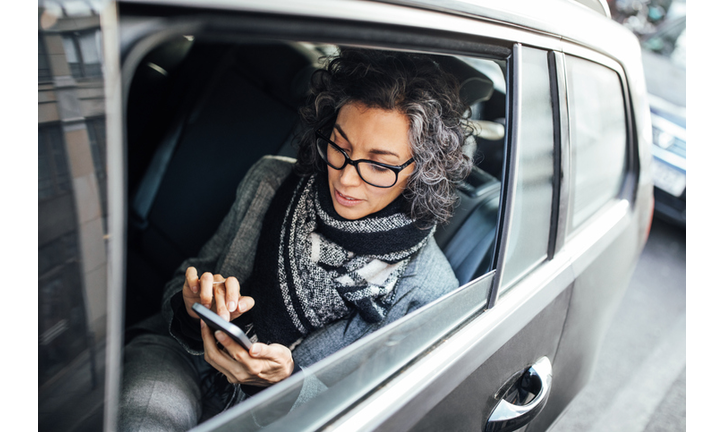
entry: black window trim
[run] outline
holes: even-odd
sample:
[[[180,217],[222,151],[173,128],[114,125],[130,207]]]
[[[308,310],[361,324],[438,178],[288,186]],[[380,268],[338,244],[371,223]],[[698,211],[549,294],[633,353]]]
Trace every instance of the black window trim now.
[[[515,200],[518,166],[518,155],[517,146],[513,144],[518,142],[520,134],[520,121],[522,106],[521,75],[518,71],[523,48],[520,43],[516,43],[508,60],[506,75],[507,86],[506,105],[507,118],[506,123],[506,135],[502,174],[501,195],[498,217],[495,252],[492,268],[496,269],[492,285],[487,302],[487,309],[493,308],[498,300],[502,277],[505,270],[505,259],[512,223],[512,206]]]

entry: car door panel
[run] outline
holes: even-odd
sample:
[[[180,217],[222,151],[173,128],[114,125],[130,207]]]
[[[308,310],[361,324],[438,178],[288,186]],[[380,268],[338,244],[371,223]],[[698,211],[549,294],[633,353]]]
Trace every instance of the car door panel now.
[[[497,402],[496,395],[511,377],[519,376],[525,368],[533,364],[542,356],[546,356],[555,364],[556,353],[561,332],[564,326],[567,310],[573,286],[569,286],[523,328],[449,394],[409,430],[417,432],[428,432],[444,430],[467,431],[481,431]],[[553,374],[553,388],[555,392],[557,375]]]
[[[242,423],[245,431],[257,431],[263,426],[265,431],[283,431],[290,430],[307,431],[318,430],[335,421],[340,407],[350,407],[381,387],[385,387],[390,377],[417,358],[424,357],[431,346],[435,346],[450,333],[477,315],[467,307],[476,304],[483,308],[493,277],[493,272],[488,274],[429,305],[363,338],[312,366],[297,376],[292,376],[283,383],[259,394],[250,400],[231,409],[216,418],[197,427],[194,431],[237,431]],[[327,388],[313,399],[283,416],[278,413],[285,408],[281,401],[303,385],[302,376],[323,382]]]
[[[638,228],[635,223],[629,223],[618,235],[616,239],[588,266],[578,276],[572,289],[570,305],[553,368],[554,384],[561,390],[553,392],[549,403],[553,409],[542,411],[539,419],[534,420],[529,430],[539,430],[544,425],[550,425],[563,407],[567,406],[576,394],[589,382],[604,335],[628,285],[640,252],[640,245],[637,239]]]

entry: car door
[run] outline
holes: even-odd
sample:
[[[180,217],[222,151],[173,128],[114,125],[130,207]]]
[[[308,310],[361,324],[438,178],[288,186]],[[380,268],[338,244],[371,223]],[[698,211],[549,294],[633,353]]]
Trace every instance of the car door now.
[[[451,294],[373,334],[199,426],[197,430],[438,430],[442,427],[463,430],[516,428],[530,423],[530,430],[545,430],[586,381],[603,331],[644,240],[641,210],[647,199],[635,200],[639,169],[624,70],[613,61],[549,34],[458,14],[391,4],[345,1],[305,4],[293,2],[252,2],[207,4],[179,1],[146,6],[140,2],[107,3],[97,20],[103,22],[105,122],[107,173],[94,172],[96,185],[106,175],[107,187],[95,188],[97,206],[108,214],[106,230],[99,238],[107,241],[104,284],[97,285],[110,307],[93,316],[106,327],[95,336],[104,348],[105,380],[100,394],[105,393],[105,430],[113,430],[120,377],[124,294],[123,263],[126,207],[130,191],[124,189],[124,93],[141,53],[170,35],[210,35],[217,38],[310,41],[418,51],[433,55],[457,55],[504,65],[504,129],[498,210],[495,220],[492,264]],[[574,164],[566,60],[562,47],[613,71],[619,82],[624,114],[624,161],[618,178],[617,189],[578,217],[573,203],[578,186],[571,180]],[[50,58],[65,56],[68,67],[41,90],[61,90],[66,101],[83,86],[65,85],[73,62],[86,66],[68,53],[73,46],[83,55],[81,42],[61,42],[51,48],[43,47]],[[84,129],[89,144],[98,122],[79,127],[77,116],[58,117],[69,150],[73,131]],[[316,397],[290,410],[302,386],[321,381],[325,388]],[[45,11],[48,34],[62,33],[65,10]],[[63,417],[76,424],[84,416],[62,408],[48,411],[49,423]],[[47,210],[47,220],[54,225],[62,213]],[[89,201],[74,199],[78,215]],[[89,226],[76,216],[77,231]],[[89,248],[82,259],[100,257]],[[514,23],[514,13],[502,14]],[[50,405],[41,398],[41,411]],[[64,284],[72,290],[83,284]],[[93,224],[104,226],[100,216]]]
[[[642,239],[633,196],[637,178],[623,71],[610,61],[594,55],[618,79],[617,132],[614,171],[599,174],[616,189],[601,194],[580,213],[574,204],[579,190],[574,180],[574,147],[571,142],[566,69],[559,38],[438,12],[388,4],[338,2],[304,7],[293,3],[269,5],[254,3],[210,7],[200,18],[193,4],[166,12],[161,8],[147,9],[134,4],[128,9],[128,23],[139,24],[148,12],[159,22],[144,28],[148,35],[154,35],[153,25],[169,33],[201,29],[214,35],[241,38],[249,37],[341,43],[389,49],[408,49],[436,55],[450,54],[495,59],[506,64],[506,133],[501,193],[492,271],[486,272],[450,295],[365,338],[240,405],[199,426],[197,430],[438,430],[443,424],[456,430],[515,427],[527,424],[545,430],[585,382],[602,332],[631,269]],[[314,379],[326,387],[318,396],[289,411],[300,389]],[[602,115],[594,106],[583,105],[585,115]],[[573,46],[572,50],[587,59],[591,52]],[[128,58],[142,59],[129,44]],[[608,257],[621,249],[627,251],[618,259]],[[580,345],[575,343],[589,336],[591,341]],[[593,144],[607,145],[606,136]]]

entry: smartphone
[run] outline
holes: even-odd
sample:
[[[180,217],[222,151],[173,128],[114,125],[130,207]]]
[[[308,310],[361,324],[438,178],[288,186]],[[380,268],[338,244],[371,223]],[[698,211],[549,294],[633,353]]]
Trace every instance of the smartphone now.
[[[224,319],[214,312],[199,303],[194,303],[192,308],[207,325],[213,329],[222,331],[228,335],[233,340],[248,351],[251,349],[252,343],[245,333],[237,326],[224,320]]]

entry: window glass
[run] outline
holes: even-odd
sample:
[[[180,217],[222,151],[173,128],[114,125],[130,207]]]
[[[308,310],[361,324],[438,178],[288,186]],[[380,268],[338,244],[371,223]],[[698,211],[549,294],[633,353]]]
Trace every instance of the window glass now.
[[[100,42],[98,32],[89,32],[79,35],[79,41],[80,49],[82,54],[85,71],[85,76],[98,76],[100,73],[100,65],[101,61],[100,56]]]
[[[80,60],[75,46],[74,37],[70,35],[67,35],[62,38],[64,50],[69,67],[71,71],[72,76],[77,78],[82,76],[82,69],[80,64]]]
[[[569,94],[572,164],[572,228],[576,228],[606,203],[617,195],[622,184],[625,166],[626,136],[626,126],[623,95],[618,74],[612,70],[598,64],[568,55],[566,59],[566,70]]]
[[[67,31],[63,34],[40,29],[38,49],[39,102],[38,131],[38,430],[58,432],[103,429],[106,389],[106,343],[120,347],[120,341],[107,340],[108,257],[106,251],[107,231],[104,227],[107,213],[104,122],[105,118],[103,88],[97,85],[67,86],[62,80],[55,80],[48,59],[48,48],[61,43],[73,77],[83,77],[81,46],[85,46],[86,55],[98,62],[97,48],[93,48],[99,29],[89,29],[90,20],[69,18],[62,15],[62,9],[56,4],[43,10],[42,16]],[[78,35],[90,35],[85,43]]]
[[[47,50],[45,49],[45,45],[43,41],[43,37],[40,33],[38,36],[38,81],[47,81],[51,79],[51,74],[49,60],[48,62]]]
[[[62,39],[66,57],[72,74],[76,78],[93,77],[101,75],[101,65],[100,34],[98,30],[92,31],[76,32],[64,35]]]
[[[66,152],[62,137],[62,131],[59,125],[45,126],[39,127],[38,146],[38,189],[39,199],[44,199],[68,191],[70,187],[70,179]]]
[[[517,143],[518,161],[516,190],[512,210],[511,230],[506,252],[502,284],[504,288],[547,256],[550,225],[553,188],[553,153],[554,143],[551,93],[546,51],[529,48],[523,48],[520,66],[521,86],[521,115],[519,127],[520,135]]]

